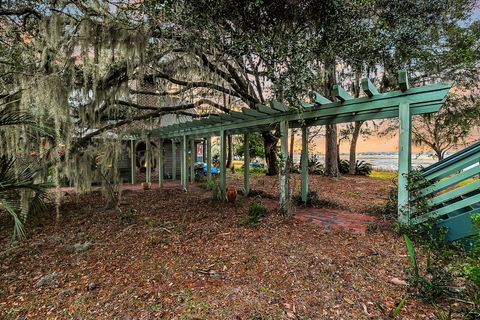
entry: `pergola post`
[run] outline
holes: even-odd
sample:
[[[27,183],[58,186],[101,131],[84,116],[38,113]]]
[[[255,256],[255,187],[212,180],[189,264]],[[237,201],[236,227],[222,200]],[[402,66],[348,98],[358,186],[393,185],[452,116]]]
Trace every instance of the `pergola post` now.
[[[207,147],[206,153],[207,175],[207,179],[210,179],[211,177],[212,156],[211,148],[212,146],[211,141],[211,137],[208,137],[206,141],[206,149]]]
[[[149,138],[148,134],[145,140],[146,149],[145,150],[145,166],[146,170],[145,181],[147,183],[151,183],[151,170],[150,151],[151,146],[150,143],[150,136]]]
[[[182,184],[184,188],[185,191],[188,191],[188,144],[188,140],[186,135],[183,136],[182,151],[182,165],[183,173]]]
[[[307,203],[308,185],[308,131],[306,126],[302,126],[302,137],[301,170],[301,196],[303,203]]]
[[[220,136],[220,154],[219,158],[220,166],[220,186],[221,196],[222,200],[224,200],[226,196],[226,149],[227,145],[225,131],[221,129]]]
[[[399,144],[398,167],[398,207],[399,223],[405,224],[409,222],[409,193],[407,189],[408,178],[407,177],[411,169],[411,112],[409,103],[403,102],[399,104],[399,115],[400,125]]]
[[[288,175],[288,156],[289,158],[288,149],[288,122],[284,120],[280,122],[280,130],[281,138],[280,136],[281,148],[280,176],[280,211],[284,213],[284,214],[288,214],[289,210],[288,209]]]
[[[176,150],[176,140],[175,142],[172,138],[171,140],[171,144],[172,150],[171,149],[172,155],[171,157],[172,161],[172,175],[171,179],[174,180],[176,180],[176,167],[177,163]]]
[[[132,139],[131,140],[130,152],[131,168],[131,184],[135,184],[136,182],[136,147],[135,145],[136,141]]]
[[[202,147],[203,145],[202,152],[202,162],[206,162],[206,142],[205,138],[202,142]]]
[[[163,139],[160,139],[159,141],[159,145],[158,164],[159,186],[160,188],[163,187],[164,177],[164,148]]]
[[[179,147],[180,149],[180,157],[179,161],[180,169],[180,182],[183,188],[184,186],[184,174],[183,157],[183,135],[180,139]]]
[[[194,166],[196,154],[196,148],[195,139],[193,138],[190,142],[190,151],[191,155],[190,158],[190,182],[192,182],[193,183],[195,181],[195,177]]]
[[[244,137],[244,194],[246,197],[249,193],[249,177],[250,173],[249,168],[250,164],[249,143],[249,134],[245,132]]]

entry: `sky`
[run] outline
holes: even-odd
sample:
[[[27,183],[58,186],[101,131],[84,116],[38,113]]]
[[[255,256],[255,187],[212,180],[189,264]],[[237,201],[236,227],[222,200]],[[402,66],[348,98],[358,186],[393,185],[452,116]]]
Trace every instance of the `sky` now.
[[[394,152],[398,151],[398,136],[394,136],[386,138],[384,137],[371,136],[366,139],[359,138],[357,145],[357,152]],[[315,151],[324,153],[325,148],[325,140],[321,137],[316,139],[315,140]],[[472,15],[472,20],[480,20],[480,0],[477,0],[477,2]],[[349,142],[347,141],[342,143],[340,149],[341,153],[349,153]],[[424,150],[424,148],[413,146],[412,149],[415,152],[419,152]],[[478,132],[472,134],[472,139],[480,139],[480,135]],[[295,142],[296,146],[298,145],[298,149],[300,150],[299,140]]]

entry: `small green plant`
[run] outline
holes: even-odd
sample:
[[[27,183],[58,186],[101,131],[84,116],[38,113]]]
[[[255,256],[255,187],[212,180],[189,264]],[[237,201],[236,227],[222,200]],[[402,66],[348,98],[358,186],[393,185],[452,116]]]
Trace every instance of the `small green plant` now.
[[[337,202],[319,197],[317,192],[315,191],[311,191],[307,193],[307,198],[305,204],[302,199],[301,194],[296,195],[292,197],[292,201],[295,205],[299,206],[312,207],[316,207],[323,208],[321,207],[336,208],[340,206]]]
[[[136,210],[132,208],[129,208],[125,211],[121,210],[123,209],[118,208],[116,218],[117,216],[117,221],[120,223],[127,223],[132,221],[134,213],[136,212]]]
[[[380,302],[376,301],[374,303],[377,309],[381,311],[384,315],[390,319],[396,319],[396,318],[406,304],[407,299],[409,294],[405,293],[401,300],[395,304],[395,308],[391,309],[389,312],[382,306]]]
[[[254,200],[250,205],[249,207],[248,216],[248,223],[253,227],[258,225],[262,219],[266,216],[267,212],[267,210],[265,206],[258,200]]]
[[[212,177],[211,177],[207,179],[206,184],[206,188],[207,190],[211,190],[212,192],[211,200],[214,202],[219,201],[223,201],[221,194],[221,190],[220,185],[218,181]]]
[[[408,293],[407,295],[406,293],[394,309],[391,310],[388,316],[389,316],[389,318],[395,319],[405,305],[408,297]]]
[[[368,210],[371,214],[382,217],[382,218],[393,221],[396,221],[398,216],[398,188],[395,180],[392,181],[393,185],[389,189],[386,202],[382,204],[376,204],[369,206]]]
[[[441,320],[452,320],[452,311],[450,307],[448,314],[443,310],[440,308],[436,306],[435,306],[438,319]]]
[[[407,272],[410,276],[409,283],[416,292],[418,296],[428,303],[433,303],[440,297],[449,292],[453,278],[449,268],[440,260],[432,260],[430,253],[427,258],[427,263],[425,269],[421,271],[417,260],[417,256],[410,238],[404,233],[404,239],[411,262],[411,267]]]

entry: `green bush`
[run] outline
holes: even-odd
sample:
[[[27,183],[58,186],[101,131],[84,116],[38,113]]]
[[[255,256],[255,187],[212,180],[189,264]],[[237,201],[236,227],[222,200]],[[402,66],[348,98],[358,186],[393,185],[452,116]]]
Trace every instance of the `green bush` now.
[[[317,155],[313,155],[309,157],[308,162],[308,173],[310,174],[323,175],[325,172],[323,164],[319,160]]]
[[[472,246],[469,248],[465,262],[461,266],[461,275],[467,278],[470,282],[465,291],[465,293],[471,303],[471,308],[465,308],[464,312],[467,319],[480,319],[480,212],[471,216],[472,223],[477,232],[473,239]]]
[[[252,226],[257,226],[261,220],[265,217],[267,213],[267,209],[266,208],[260,201],[256,200],[255,200],[250,204],[248,214],[248,223]]]
[[[429,252],[426,267],[422,270],[417,261],[417,256],[410,238],[404,233],[404,239],[411,262],[411,265],[407,272],[410,276],[408,282],[418,296],[425,301],[432,304],[445,294],[449,292],[453,278],[450,268],[440,259],[433,259]]]
[[[221,194],[221,190],[219,182],[214,178],[212,177],[208,178],[207,178],[206,184],[205,187],[207,190],[211,190],[212,192],[211,200],[215,202],[218,201],[223,201]]]
[[[357,160],[355,166],[355,175],[361,175],[365,176],[370,174],[371,173],[373,168],[371,164],[364,161]],[[349,168],[350,164],[349,160],[342,159],[341,161],[340,159],[340,164],[339,169],[340,173],[344,174],[348,174],[349,172]]]
[[[300,206],[310,207],[314,207],[323,208],[321,207],[336,208],[340,205],[336,202],[331,200],[325,199],[319,197],[316,191],[311,191],[307,193],[307,199],[305,204],[302,200],[301,194],[296,195],[292,197],[292,201],[295,205]]]

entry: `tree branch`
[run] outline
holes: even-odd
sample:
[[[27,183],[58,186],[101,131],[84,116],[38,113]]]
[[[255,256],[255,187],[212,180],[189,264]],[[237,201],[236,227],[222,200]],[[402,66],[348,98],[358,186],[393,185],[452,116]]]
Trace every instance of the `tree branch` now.
[[[226,113],[230,113],[230,109],[220,104],[208,99],[200,99],[200,100],[187,104],[182,104],[170,106],[162,107],[149,106],[141,105],[135,103],[122,100],[116,100],[115,103],[119,105],[131,107],[141,110],[150,110],[163,112],[168,113],[172,113],[177,111],[184,110],[192,109],[201,105],[206,104],[210,105]]]

